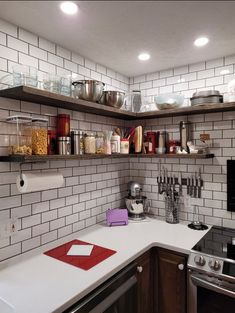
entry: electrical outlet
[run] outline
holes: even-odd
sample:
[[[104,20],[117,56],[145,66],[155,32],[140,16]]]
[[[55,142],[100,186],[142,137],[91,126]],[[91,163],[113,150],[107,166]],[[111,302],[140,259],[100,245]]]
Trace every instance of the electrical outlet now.
[[[13,236],[18,232],[19,226],[19,219],[5,219],[0,222],[0,237],[1,239],[6,238]]]

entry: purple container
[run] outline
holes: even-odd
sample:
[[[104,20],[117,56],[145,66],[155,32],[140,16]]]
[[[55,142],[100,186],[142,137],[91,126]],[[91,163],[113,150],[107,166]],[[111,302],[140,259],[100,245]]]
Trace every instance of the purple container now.
[[[128,213],[127,209],[109,209],[106,213],[106,217],[107,225],[110,226],[114,226],[127,225],[128,223]]]

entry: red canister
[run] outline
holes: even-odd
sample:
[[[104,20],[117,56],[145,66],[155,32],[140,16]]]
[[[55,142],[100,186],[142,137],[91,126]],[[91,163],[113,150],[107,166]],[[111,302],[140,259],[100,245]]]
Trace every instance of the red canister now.
[[[156,132],[147,132],[146,139],[147,145],[146,149],[147,147],[147,154],[154,154],[156,153],[155,149],[156,151]]]
[[[57,117],[57,136],[60,137],[69,137],[70,135],[70,115],[68,114],[59,114]]]

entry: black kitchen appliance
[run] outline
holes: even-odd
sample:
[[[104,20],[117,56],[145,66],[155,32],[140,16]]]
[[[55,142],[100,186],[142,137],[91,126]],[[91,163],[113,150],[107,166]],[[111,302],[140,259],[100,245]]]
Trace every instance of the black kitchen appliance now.
[[[137,277],[136,279],[137,264],[133,262],[97,288],[80,301],[78,302],[68,309],[63,312],[65,313],[130,313],[137,313]]]
[[[235,160],[227,160],[227,210],[235,212]]]
[[[192,249],[188,261],[188,312],[193,313],[212,313],[235,312],[235,229],[213,226],[204,236]]]

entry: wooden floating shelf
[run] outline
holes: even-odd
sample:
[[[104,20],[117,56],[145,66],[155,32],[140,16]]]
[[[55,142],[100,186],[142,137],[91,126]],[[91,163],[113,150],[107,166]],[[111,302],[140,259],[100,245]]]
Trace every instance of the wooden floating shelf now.
[[[147,154],[117,154],[109,155],[95,154],[93,155],[85,154],[83,155],[40,155],[42,156],[34,155],[24,155],[26,156],[20,155],[0,156],[0,162],[10,162],[25,163],[44,162],[54,160],[76,160],[99,159],[103,159],[126,158],[131,157],[136,158],[140,157],[141,158],[174,158],[183,159],[187,158],[192,159],[204,159],[213,158],[215,154],[160,154],[162,155],[154,154],[153,155]]]
[[[197,106],[187,107],[157,111],[138,113],[129,112],[125,111],[115,108],[96,103],[61,95],[43,90],[26,86],[20,86],[7,89],[0,90],[0,97],[4,97],[9,98],[30,102],[67,109],[77,111],[106,116],[117,118],[125,120],[139,120],[174,116],[185,115],[200,114],[217,112],[230,111],[235,110],[235,102],[226,103],[210,104],[206,104]]]

